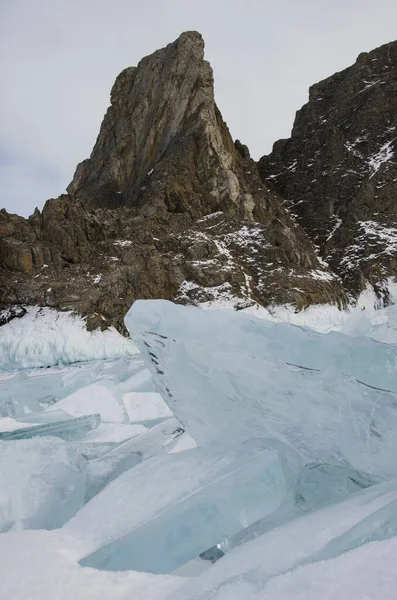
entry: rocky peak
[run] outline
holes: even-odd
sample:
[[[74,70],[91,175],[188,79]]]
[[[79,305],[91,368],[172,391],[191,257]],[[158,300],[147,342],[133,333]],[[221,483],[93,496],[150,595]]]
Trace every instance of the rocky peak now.
[[[339,279],[320,258],[308,235],[284,208],[282,197],[261,180],[256,163],[251,158],[247,147],[239,141],[234,142],[215,102],[212,69],[204,57],[204,43],[199,32],[186,32],[170,45],[141,60],[137,67],[129,67],[118,76],[111,92],[111,104],[105,116],[91,157],[79,165],[66,195],[48,201],[42,211],[25,220],[6,213],[0,216],[0,229],[5,222],[0,243],[0,303],[32,303],[76,310],[88,316],[91,327],[115,324],[121,328],[124,314],[136,298],[164,298],[186,303],[226,301],[240,307],[255,303],[266,305],[289,303],[300,309],[312,303],[331,302],[343,305],[346,296]]]
[[[111,105],[106,114],[96,143],[90,158],[79,165],[68,189],[69,194],[91,207],[102,206],[112,208],[119,206],[139,207],[147,215],[159,210],[183,212],[190,209],[194,212],[217,210],[228,200],[235,202],[239,194],[239,182],[233,171],[236,164],[236,152],[229,132],[215,104],[212,69],[204,57],[204,41],[198,32],[185,32],[173,43],[141,60],[138,66],[125,69],[117,78],[111,92]],[[208,179],[208,170],[212,177]]]
[[[311,87],[308,103],[297,113],[290,140],[281,140],[274,145],[272,153],[259,161],[259,167],[263,181],[286,199],[286,205],[315,244],[319,246],[321,255],[343,279],[348,291],[355,297],[370,282],[380,294],[387,293],[385,283],[397,271],[397,42],[392,42],[370,52],[361,54],[354,65]]]

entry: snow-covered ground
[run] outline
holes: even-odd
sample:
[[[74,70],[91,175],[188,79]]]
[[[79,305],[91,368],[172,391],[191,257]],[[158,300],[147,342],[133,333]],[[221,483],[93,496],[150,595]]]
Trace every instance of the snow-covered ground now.
[[[390,278],[387,285],[390,295],[390,306],[382,307],[376,295],[370,286],[363,292],[355,303],[350,305],[346,310],[339,310],[336,305],[313,305],[305,310],[297,311],[292,305],[283,305],[266,308],[256,304],[241,311],[276,323],[286,323],[309,328],[322,333],[328,333],[332,331],[339,331],[354,336],[364,335],[385,343],[397,343],[397,332],[396,328],[397,310],[397,283]],[[223,309],[233,310],[235,300],[221,300],[213,303],[204,303],[200,306],[205,309]]]
[[[100,359],[109,359],[124,356],[130,356],[136,353],[136,349],[131,341],[122,336],[113,328],[109,328],[104,331],[87,332],[84,319],[71,312],[60,312],[50,308],[26,307],[27,313],[21,318],[16,318],[0,328],[0,371],[12,368],[18,369],[48,366]]]
[[[270,313],[255,307],[238,312],[178,306],[165,301],[137,301],[125,318],[133,342],[114,332],[86,333],[83,321],[70,314],[36,310],[0,328],[1,367],[0,392],[0,595],[10,600],[125,600],[139,597],[150,600],[334,600],[394,600],[397,583],[397,323],[396,306],[375,311],[375,297],[368,291],[350,313],[338,313],[334,307],[315,307],[301,314],[280,306]]]

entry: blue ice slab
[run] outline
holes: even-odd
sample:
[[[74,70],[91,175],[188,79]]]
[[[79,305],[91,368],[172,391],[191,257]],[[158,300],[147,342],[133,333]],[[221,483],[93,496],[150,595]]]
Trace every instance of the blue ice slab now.
[[[293,487],[293,493],[286,498],[282,506],[273,514],[257,521],[234,535],[230,537],[219,540],[218,544],[208,549],[200,555],[201,559],[215,562],[224,556],[229,551],[265,533],[271,529],[280,526],[304,513],[317,510],[334,503],[342,501],[350,495],[380,483],[378,478],[372,477],[367,474],[350,468],[337,465],[323,464],[307,464],[299,472]]]
[[[249,315],[229,310],[201,310],[194,307],[186,307],[162,300],[136,301],[125,317],[125,323],[135,341],[143,348],[141,335],[144,331],[147,341],[151,340],[160,349],[168,346],[174,337],[179,343],[183,342],[207,345],[213,350],[226,351],[233,349],[240,353],[260,358],[271,364],[284,363],[322,372],[327,371],[337,374],[350,376],[372,386],[397,393],[397,345],[380,343],[364,337],[353,338],[338,332],[322,334],[309,329],[284,323],[275,323]]]
[[[23,415],[27,412],[38,412],[43,410],[43,406],[53,403],[61,394],[64,386],[61,376],[55,373],[47,374],[44,372],[38,377],[29,377],[28,372],[21,372],[6,380],[0,382],[0,417],[9,416],[14,418]]]
[[[98,360],[91,363],[78,363],[68,366],[54,367],[50,369],[39,368],[34,370],[26,370],[0,381],[0,417],[24,418],[26,414],[38,414],[53,404],[94,382],[112,380],[114,384],[120,386],[120,391],[128,391],[134,387],[134,375],[143,370],[143,361],[141,356],[122,359],[114,361],[104,361]]]
[[[251,540],[230,552],[198,578],[186,578],[186,583],[172,596],[176,600],[199,600],[214,598],[230,599],[255,598],[307,598],[323,598],[324,592],[327,598],[352,597],[365,597],[364,587],[357,596],[355,591],[359,577],[363,577],[368,585],[372,584],[372,578],[380,567],[378,545],[369,542],[383,542],[396,534],[396,522],[397,480],[380,484],[350,495],[345,500],[286,521],[263,535],[252,536]],[[368,598],[394,597],[395,543],[384,556],[387,566],[380,577],[371,588]],[[312,570],[307,578],[301,578],[305,565],[317,565],[324,575],[318,584]],[[283,583],[283,578],[296,580],[296,588],[278,588],[273,596],[271,585],[276,581]],[[359,546],[366,546],[366,560],[354,568],[354,553]],[[364,577],[366,566],[371,570],[369,579]],[[348,595],[342,596],[346,588]],[[334,583],[335,575],[339,579]],[[332,561],[337,556],[337,562]]]
[[[229,311],[203,311],[162,301],[135,302],[125,318],[132,336],[146,356],[158,389],[178,419],[199,445],[217,444],[226,447],[256,436],[268,436],[288,445],[301,455],[307,463],[339,464],[381,479],[397,477],[397,438],[397,394],[386,390],[394,388],[397,377],[397,346],[379,343],[364,339],[353,339],[343,335],[321,335],[288,325],[274,325],[262,320]]]
[[[90,431],[98,427],[101,422],[101,418],[99,414],[93,414],[85,416],[58,421],[50,422],[29,427],[22,428],[7,432],[0,432],[0,440],[5,441],[27,439],[36,437],[49,436],[57,437],[64,440],[75,440],[80,438]]]
[[[86,477],[85,461],[81,455],[70,447],[65,441],[50,436],[41,438],[0,441],[0,531],[28,529],[52,529],[60,527],[82,507],[84,500]]]
[[[209,448],[205,450],[199,448],[176,455],[169,455],[148,461],[132,469],[114,481],[85,507],[84,511],[68,524],[66,532],[82,537],[81,547],[94,545],[98,548],[84,557],[79,563],[85,566],[108,570],[136,570],[157,573],[170,573],[196,556],[221,538],[235,533],[264,515],[271,515],[291,494],[290,484],[294,479],[301,460],[287,448],[272,440],[250,440],[226,455]],[[118,507],[118,512],[125,515],[125,519],[119,524],[120,514],[114,519],[108,518],[106,527],[98,540],[98,533],[92,530],[92,515],[100,515],[112,502],[112,498],[125,498],[128,489],[144,492],[149,498],[142,509],[140,498],[129,494],[128,504]],[[158,484],[160,477],[167,480],[174,492],[167,502],[167,492],[163,496]]]

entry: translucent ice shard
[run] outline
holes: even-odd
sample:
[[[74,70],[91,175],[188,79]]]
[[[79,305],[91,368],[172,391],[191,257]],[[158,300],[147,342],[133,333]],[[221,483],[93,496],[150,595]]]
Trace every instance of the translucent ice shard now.
[[[229,310],[216,310],[206,311],[191,307],[186,307],[162,300],[136,301],[125,317],[125,323],[131,334],[138,343],[141,350],[145,349],[141,335],[144,331],[146,341],[160,353],[168,348],[174,338],[180,343],[187,341],[208,346],[211,352],[235,350],[240,353],[262,359],[271,364],[285,363],[323,372],[328,371],[353,377],[369,385],[397,392],[397,345],[381,344],[366,338],[353,338],[334,331],[327,335],[284,323],[275,324],[253,316]]]
[[[68,444],[55,438],[48,437],[4,442],[0,442],[0,532],[16,529],[51,529],[59,527],[77,512],[84,502],[86,476],[84,460],[79,454],[70,448]]]
[[[32,438],[46,436],[52,436],[60,438],[64,440],[74,440],[80,438],[90,431],[96,428],[100,424],[101,420],[99,413],[75,418],[70,418],[65,420],[49,422],[44,424],[40,424],[28,427],[25,427],[11,431],[0,432],[0,440],[6,441],[27,439]]]
[[[372,541],[383,543],[396,533],[397,480],[377,485],[352,495],[343,501],[294,519],[252,539],[229,553],[199,577],[189,580],[174,597],[175,600],[208,600],[215,597],[223,600],[247,598],[258,600],[264,598],[309,598],[313,600],[320,598],[351,598],[366,597],[376,600],[379,596],[392,599],[395,594],[394,586],[396,573],[395,562],[397,537],[393,537],[394,543],[387,546],[389,550],[375,569],[371,569],[371,562],[376,559],[376,552],[368,542]],[[367,595],[361,586],[359,596],[356,591],[367,566],[371,575],[368,586],[378,571],[382,574],[371,588],[371,593]],[[356,571],[351,571],[353,551],[360,546],[366,551],[366,559]],[[280,577],[284,577],[286,582],[290,581],[297,582],[295,591],[290,585],[286,596],[270,585]],[[313,575],[316,571],[315,567],[328,571],[328,577],[322,577],[320,586],[315,586]],[[309,577],[299,584],[299,576],[303,569],[308,569]],[[336,571],[332,560],[339,556],[340,568]],[[387,582],[385,590],[390,592],[385,595],[380,591],[385,577]],[[388,557],[387,569],[382,571],[381,564]],[[335,573],[342,578],[335,581]]]
[[[60,400],[54,405],[48,409],[49,411],[61,409],[71,416],[76,417],[92,414],[100,414],[102,422],[123,422],[127,421],[127,414],[119,394],[116,381],[106,379],[82,387],[73,393]]]
[[[121,452],[113,451],[104,456],[87,462],[87,487],[85,499],[86,502],[96,495],[111,482],[123,473],[141,462],[142,458],[140,454],[131,452]]]
[[[259,520],[233,536],[219,540],[218,544],[208,549],[200,555],[200,559],[215,562],[227,552],[265,533],[271,529],[282,525],[306,512],[313,511],[345,499],[350,495],[379,483],[378,479],[350,468],[337,465],[323,464],[308,464],[301,469],[293,486],[292,494],[286,498],[282,506],[273,514]]]
[[[300,511],[311,511],[341,500],[351,494],[379,483],[379,478],[371,476],[365,473],[346,467],[340,465],[324,464],[307,464],[300,472],[298,476],[294,491],[295,497],[295,504]]]
[[[355,339],[339,334],[321,335],[284,324],[274,325],[261,320],[228,311],[206,312],[161,301],[136,302],[126,317],[126,323],[147,359],[158,387],[173,412],[200,446],[217,443],[226,447],[256,436],[268,436],[290,446],[302,456],[307,463],[339,464],[383,479],[397,476],[396,452],[397,398],[395,393],[397,378],[397,347],[378,343],[365,339]]]
[[[51,404],[61,392],[63,388],[63,381],[59,374],[52,373],[47,375],[45,372],[40,374],[40,377],[30,377],[27,373],[22,372],[0,383],[0,416],[4,416],[17,417],[28,412],[37,412],[43,410],[43,406]]]
[[[197,446],[194,441],[181,426],[180,422],[173,417],[166,420],[152,427],[145,432],[125,442],[117,451],[125,453],[137,453],[145,460],[157,455],[177,452],[181,449],[189,449]],[[131,425],[131,427],[143,427],[140,425]]]
[[[301,460],[286,447],[270,440],[251,440],[228,454],[212,449],[197,448],[176,454],[158,456],[141,463],[118,477],[88,503],[65,527],[65,532],[77,539],[83,565],[104,569],[117,570],[133,569],[161,573],[170,572],[196,556],[224,536],[231,535],[263,516],[274,512],[284,500]],[[97,525],[98,519],[103,523],[100,529]]]

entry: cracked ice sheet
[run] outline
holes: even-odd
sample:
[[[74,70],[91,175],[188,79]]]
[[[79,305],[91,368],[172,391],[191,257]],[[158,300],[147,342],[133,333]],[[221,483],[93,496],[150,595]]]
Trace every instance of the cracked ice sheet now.
[[[163,600],[168,594],[172,595],[184,580],[175,577],[145,573],[100,571],[79,566],[68,554],[64,547],[64,541],[59,531],[52,532],[42,531],[23,531],[0,536],[0,587],[3,598],[9,600],[136,600]]]
[[[25,529],[52,529],[60,526],[69,519],[80,509],[84,502],[86,478],[86,464],[81,455],[72,449],[70,445],[53,437],[0,442],[0,532]]]
[[[302,517],[276,529],[236,549],[199,577],[188,581],[174,577],[127,571],[118,573],[79,567],[75,561],[79,540],[65,535],[65,528],[53,532],[37,531],[15,532],[0,536],[0,587],[5,597],[14,600],[42,600],[47,597],[56,600],[125,600],[133,598],[152,600],[261,600],[291,600],[297,598],[304,600],[349,600],[366,597],[370,600],[394,600],[396,575],[396,539],[368,544],[357,550],[348,551],[366,540],[376,540],[377,527],[382,510],[384,524],[396,524],[396,512],[392,505],[397,501],[397,486],[396,481],[385,483],[356,494],[344,502]],[[334,558],[338,550],[343,554]]]
[[[152,392],[130,392],[123,395],[123,402],[128,414],[129,420],[132,422],[139,422],[171,418],[173,414],[160,394]]]
[[[171,453],[170,454],[197,447],[197,445],[188,433],[182,430],[180,422],[176,418],[172,417],[148,429],[143,433],[136,437],[125,442],[120,448],[113,452],[130,453],[138,453],[142,456],[142,460],[146,460],[154,456],[162,454]],[[130,427],[143,428],[141,424],[131,424]]]
[[[137,424],[111,423],[100,423],[97,428],[87,433],[79,442],[83,448],[84,444],[97,443],[121,443],[145,434],[148,430],[143,425]]]
[[[200,576],[189,581],[173,596],[172,600],[286,600],[292,599],[309,600],[355,600],[361,598],[367,600],[394,600],[397,577],[396,557],[397,541],[395,536],[397,529],[397,479],[373,487],[353,495],[345,501],[297,518],[233,550]]]
[[[129,329],[145,352],[146,345],[139,340],[139,331],[145,330],[151,332],[143,335],[156,359],[152,368],[159,390],[176,416],[199,445],[220,444],[226,447],[256,436],[268,436],[289,445],[309,462],[349,464],[354,468],[384,478],[397,476],[395,431],[397,427],[396,394],[369,387],[380,385],[396,390],[397,364],[397,347],[373,342],[367,339],[358,340],[336,333],[325,336],[286,325],[272,325],[250,317],[224,311],[205,312],[198,309],[176,306],[164,301],[136,302],[125,319]],[[156,338],[153,331],[165,336]],[[357,381],[359,376],[367,385]],[[148,353],[148,365],[152,357]]]
[[[220,536],[233,534],[277,509],[289,493],[289,483],[301,465],[300,458],[280,444],[257,440],[247,443],[226,454],[200,448],[151,458],[119,476],[88,503],[63,528],[70,549],[78,560],[84,559],[83,565],[114,570],[134,569],[162,573],[173,571],[219,541]]]
[[[393,345],[373,343],[370,339],[363,337],[356,339],[335,331],[325,335],[305,328],[284,323],[274,323],[240,311],[220,310],[203,311],[194,307],[185,307],[161,300],[136,301],[125,317],[126,325],[147,358],[147,364],[154,366],[147,354],[147,347],[143,342],[142,333],[148,332],[146,343],[151,344],[153,353],[161,355],[170,353],[170,339],[174,338],[180,345],[194,343],[208,347],[208,369],[210,364],[217,365],[216,351],[231,351],[240,354],[263,359],[272,364],[287,363],[321,371],[330,371],[359,379],[369,385],[390,389],[397,392],[397,347]],[[162,340],[149,332],[163,335],[167,338]],[[182,360],[181,365],[188,361]]]
[[[76,417],[96,413],[101,415],[102,422],[122,423],[127,420],[127,415],[125,411],[124,406],[118,396],[118,386],[116,381],[108,380],[97,383],[93,383],[80,389],[66,397],[60,400],[48,409],[48,412],[55,411],[61,409],[71,416]]]

